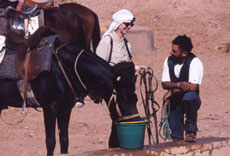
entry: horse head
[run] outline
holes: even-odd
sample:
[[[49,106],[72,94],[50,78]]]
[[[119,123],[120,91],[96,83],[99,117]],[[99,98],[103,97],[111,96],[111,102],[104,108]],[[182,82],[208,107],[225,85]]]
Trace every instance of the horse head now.
[[[75,89],[78,93],[83,92],[91,97],[94,101],[98,102],[104,99],[107,104],[113,121],[130,120],[138,120],[139,118],[138,112],[136,107],[137,97],[135,93],[135,81],[136,81],[134,65],[133,63],[122,63],[118,66],[112,67],[104,60],[91,52],[87,50],[82,50],[70,45],[67,45],[62,47],[58,53],[60,56],[60,58],[66,58],[62,60],[62,61],[67,71],[73,73],[67,75],[72,75],[74,76],[69,78],[77,82],[75,85]],[[60,47],[61,43],[59,42],[56,47]],[[123,68],[120,70],[117,68]]]

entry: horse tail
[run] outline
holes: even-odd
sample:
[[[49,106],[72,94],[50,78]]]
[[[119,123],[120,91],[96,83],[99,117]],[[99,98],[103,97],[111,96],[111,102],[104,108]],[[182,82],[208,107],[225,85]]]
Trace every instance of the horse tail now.
[[[80,17],[77,13],[74,13],[76,19],[79,25],[78,30],[78,35],[80,36],[77,37],[78,41],[80,47],[84,49],[87,49],[86,43],[85,40],[86,42],[85,37],[85,33],[84,33],[82,21]]]
[[[100,27],[98,17],[93,11],[93,14],[95,18],[94,17],[95,21],[94,26],[92,37],[93,52],[96,53],[96,49],[100,41],[101,37],[100,31]]]

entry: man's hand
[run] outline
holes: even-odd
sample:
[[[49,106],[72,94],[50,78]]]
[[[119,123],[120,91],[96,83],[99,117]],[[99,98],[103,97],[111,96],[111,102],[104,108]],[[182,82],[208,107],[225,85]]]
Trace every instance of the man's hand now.
[[[163,100],[166,101],[172,96],[172,91],[170,90],[168,90],[163,97]]]
[[[179,85],[180,83],[179,87],[180,86],[179,88],[185,92],[188,91],[196,91],[199,86],[198,84],[194,84],[189,82],[180,82]]]
[[[191,87],[192,87],[191,83],[187,82],[179,82],[179,88],[183,90],[184,92],[189,91],[190,91]]]

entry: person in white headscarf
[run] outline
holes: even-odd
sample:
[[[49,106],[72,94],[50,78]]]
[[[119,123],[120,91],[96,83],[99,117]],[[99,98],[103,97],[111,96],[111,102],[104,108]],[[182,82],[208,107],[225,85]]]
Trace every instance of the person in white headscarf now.
[[[131,46],[129,42],[124,38],[124,35],[127,34],[134,24],[135,18],[133,14],[128,10],[126,9],[122,9],[113,14],[112,18],[112,22],[109,27],[107,31],[104,33],[102,38],[96,50],[96,54],[100,57],[107,61],[109,64],[113,66],[118,63],[123,62],[130,62],[131,60]]]
[[[118,103],[119,107],[124,108],[130,108],[122,111],[128,111],[126,112],[122,112],[128,114],[132,112],[132,115],[136,114],[136,116],[139,112],[133,108],[136,106],[137,100],[137,96],[135,92],[136,87],[135,86],[136,81],[135,68],[134,62],[132,61],[131,54],[131,46],[125,37],[125,36],[134,25],[135,19],[134,15],[127,9],[123,9],[116,12],[112,15],[112,22],[109,27],[107,31],[104,33],[102,38],[96,50],[96,54],[100,57],[106,61],[112,66],[112,70],[116,80],[114,84],[116,89],[116,100]],[[120,145],[118,140],[116,128],[114,119],[112,122],[112,129],[109,140],[109,148],[119,147]],[[133,120],[139,120],[139,117],[134,117]]]
[[[110,26],[106,32],[104,34],[96,50],[96,54],[100,57],[107,61],[111,65],[113,66],[118,63],[123,62],[131,62],[131,47],[127,40],[123,37],[131,28],[134,24],[135,18],[133,14],[128,10],[124,9],[122,9],[113,14],[112,18],[112,22]],[[84,104],[83,100],[79,100],[75,103],[75,107],[78,108],[82,107]]]
[[[134,24],[135,18],[133,14],[128,10],[126,9],[122,9],[113,14],[112,18],[112,22],[107,31],[104,33],[102,38],[96,50],[96,54],[100,57],[105,60],[112,66],[122,62],[132,62],[131,57],[131,48],[130,44],[124,37],[125,34],[127,34]],[[82,107],[84,104],[83,100],[79,100],[75,103],[75,107],[78,108]]]

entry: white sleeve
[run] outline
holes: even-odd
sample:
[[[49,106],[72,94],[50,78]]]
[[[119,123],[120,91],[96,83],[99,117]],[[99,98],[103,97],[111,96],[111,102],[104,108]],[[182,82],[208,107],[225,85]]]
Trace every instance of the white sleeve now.
[[[168,61],[168,57],[167,57],[164,62],[163,70],[162,75],[162,82],[172,81],[170,79],[169,72]]]
[[[192,61],[190,65],[189,74],[189,82],[196,84],[201,84],[203,76],[203,64],[200,60],[199,58],[195,57]]]

